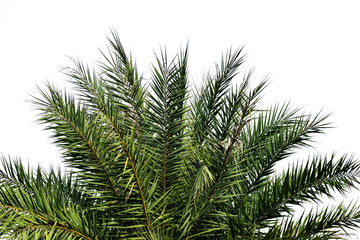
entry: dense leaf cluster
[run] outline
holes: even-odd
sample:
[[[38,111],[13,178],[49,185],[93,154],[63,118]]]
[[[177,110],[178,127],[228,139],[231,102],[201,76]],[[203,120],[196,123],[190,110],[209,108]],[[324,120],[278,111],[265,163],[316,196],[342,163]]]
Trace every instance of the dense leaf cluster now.
[[[245,73],[241,84],[236,85],[232,83],[245,59],[241,49],[228,51],[212,75],[206,75],[202,87],[196,91],[190,91],[187,62],[189,53],[187,47],[176,56],[169,59],[165,50],[157,57],[151,73],[151,83],[146,85],[131,57],[126,54],[117,34],[113,32],[107,53],[103,53],[104,59],[94,70],[74,59],[74,67],[65,70],[74,88],[72,92],[61,90],[49,83],[33,101],[40,111],[39,121],[51,132],[55,144],[61,148],[64,161],[71,170],[67,173],[53,170],[45,171],[41,168],[25,168],[18,159],[2,158],[2,169],[0,173],[0,235],[9,239],[84,239],[89,240],[124,239],[334,239],[346,237],[346,229],[357,228],[360,217],[360,208],[356,205],[340,205],[305,212],[299,217],[294,217],[294,206],[301,206],[306,202],[319,203],[324,196],[331,197],[334,192],[344,193],[358,183],[359,163],[350,156],[325,156],[317,155],[286,169],[281,173],[275,173],[275,164],[289,157],[300,147],[310,147],[314,137],[328,128],[327,117],[320,114],[306,115],[297,110],[291,110],[287,103],[274,105],[266,109],[260,109],[257,104],[266,85],[266,80],[251,89],[249,83],[252,72]]]

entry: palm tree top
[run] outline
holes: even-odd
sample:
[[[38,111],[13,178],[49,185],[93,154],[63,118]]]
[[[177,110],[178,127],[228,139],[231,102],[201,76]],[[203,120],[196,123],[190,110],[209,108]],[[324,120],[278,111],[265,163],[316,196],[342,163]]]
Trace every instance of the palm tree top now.
[[[78,60],[73,60],[73,66],[64,70],[74,88],[62,91],[49,82],[31,99],[39,111],[39,122],[52,133],[53,143],[60,147],[64,163],[70,168],[67,172],[24,166],[19,159],[2,157],[2,168],[0,172],[0,235],[8,239],[162,239],[341,239],[349,236],[347,230],[359,228],[360,211],[358,204],[316,207],[324,196],[331,197],[335,191],[344,195],[359,183],[359,162],[351,155],[316,155],[286,168],[283,172],[275,174],[275,165],[287,159],[300,149],[311,147],[315,136],[322,134],[329,128],[328,114],[303,114],[300,109],[292,109],[288,103],[271,105],[265,109],[258,105],[267,83],[266,79],[252,87],[250,82],[253,71],[245,72],[241,77],[238,73],[245,60],[243,48],[227,50],[220,63],[215,65],[215,73],[206,75],[199,90],[192,90],[189,86],[188,59],[189,51],[187,46],[171,59],[163,49],[157,56],[150,75],[151,82],[146,84],[131,56],[127,54],[116,31],[112,31],[107,52],[102,52],[103,58],[93,69]],[[298,215],[294,209],[308,203],[314,204],[314,209]],[[239,85],[233,84],[236,78],[242,80]]]

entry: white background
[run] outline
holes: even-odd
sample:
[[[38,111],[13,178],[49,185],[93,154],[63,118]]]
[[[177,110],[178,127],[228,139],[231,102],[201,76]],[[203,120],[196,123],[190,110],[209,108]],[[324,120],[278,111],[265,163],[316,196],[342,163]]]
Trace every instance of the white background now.
[[[308,112],[316,113],[321,110],[325,113],[333,113],[329,120],[334,123],[335,128],[328,130],[327,135],[317,138],[316,149],[322,152],[354,153],[360,160],[359,138],[360,134],[359,92],[360,68],[360,5],[355,1],[193,1],[31,1],[1,0],[0,6],[0,154],[18,156],[32,165],[58,166],[61,161],[57,148],[52,145],[47,132],[43,131],[43,127],[36,124],[36,112],[27,100],[31,99],[29,95],[39,96],[35,85],[44,86],[45,79],[59,86],[67,85],[66,78],[60,71],[62,67],[71,66],[70,56],[92,63],[100,58],[98,48],[105,50],[106,36],[110,36],[110,28],[116,28],[126,49],[130,51],[137,61],[140,72],[147,78],[154,52],[158,52],[160,46],[166,45],[170,53],[174,53],[188,42],[190,47],[190,70],[193,81],[200,81],[202,75],[220,59],[222,51],[226,51],[231,46],[235,48],[244,45],[248,58],[244,71],[256,66],[253,81],[254,85],[268,74],[272,82],[265,92],[262,103],[267,104],[291,100],[291,106],[296,107],[301,106]],[[354,190],[350,196],[356,198],[360,193]]]

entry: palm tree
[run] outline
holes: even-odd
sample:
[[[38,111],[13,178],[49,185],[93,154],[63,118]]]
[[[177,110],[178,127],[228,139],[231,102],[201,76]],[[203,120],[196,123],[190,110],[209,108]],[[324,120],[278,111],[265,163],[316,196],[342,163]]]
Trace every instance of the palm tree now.
[[[40,111],[39,121],[51,131],[55,144],[62,149],[63,160],[70,170],[64,173],[54,169],[46,170],[23,165],[19,159],[2,157],[2,168],[0,172],[0,233],[3,238],[14,239],[84,239],[89,240],[124,239],[338,239],[347,237],[347,229],[356,229],[360,221],[360,208],[355,203],[348,205],[342,204],[320,208],[317,204],[326,196],[331,198],[336,191],[344,194],[359,183],[358,176],[360,165],[352,156],[316,155],[292,165],[282,172],[275,172],[275,164],[290,157],[300,148],[311,147],[314,137],[328,129],[327,115],[317,114],[305,114],[299,109],[292,110],[287,103],[274,105],[262,110],[258,105],[263,89],[267,86],[266,79],[251,89],[249,83],[252,71],[244,74],[241,85],[231,85],[245,59],[241,49],[229,50],[215,69],[215,75],[206,75],[201,89],[190,92],[187,66],[188,48],[181,50],[177,56],[169,59],[165,50],[156,59],[156,64],[152,67],[151,82],[146,85],[131,57],[126,54],[117,34],[113,32],[109,42],[109,51],[103,54],[104,60],[97,65],[97,70],[92,70],[80,61],[74,60],[74,67],[65,71],[74,87],[72,91],[60,90],[48,82],[45,90],[39,89],[41,97],[33,97],[33,102]],[[298,215],[295,209],[311,202],[315,208]]]

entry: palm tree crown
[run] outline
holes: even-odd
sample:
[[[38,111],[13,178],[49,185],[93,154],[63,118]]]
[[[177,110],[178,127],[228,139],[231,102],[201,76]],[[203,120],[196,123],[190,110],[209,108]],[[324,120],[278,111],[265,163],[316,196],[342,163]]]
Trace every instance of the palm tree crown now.
[[[328,128],[327,115],[315,114],[304,114],[298,109],[292,110],[287,103],[274,105],[265,109],[258,108],[261,93],[267,84],[265,80],[251,89],[249,83],[252,71],[244,74],[241,85],[231,84],[244,60],[242,49],[228,51],[216,67],[214,75],[206,74],[202,87],[196,91],[190,91],[187,66],[188,48],[183,49],[173,58],[168,58],[166,51],[161,52],[152,68],[150,84],[145,84],[130,56],[126,54],[117,34],[114,31],[109,41],[109,53],[103,53],[104,59],[94,70],[74,59],[74,67],[66,69],[66,73],[74,87],[72,92],[60,90],[48,82],[45,89],[39,89],[41,97],[33,97],[33,102],[40,111],[39,121],[51,131],[55,144],[62,149],[63,160],[71,170],[65,173],[51,169],[25,167],[18,159],[2,157],[2,168],[0,172],[0,236],[10,239],[82,239],[87,240],[124,239],[336,239],[347,237],[347,229],[356,229],[360,220],[360,209],[356,204],[332,206],[305,212],[296,218],[294,208],[308,202],[316,204],[325,196],[331,197],[335,191],[344,194],[358,183],[359,163],[351,156],[324,156],[319,154],[292,165],[281,173],[276,173],[274,168],[276,163],[289,157],[300,147],[310,147],[314,137]]]

